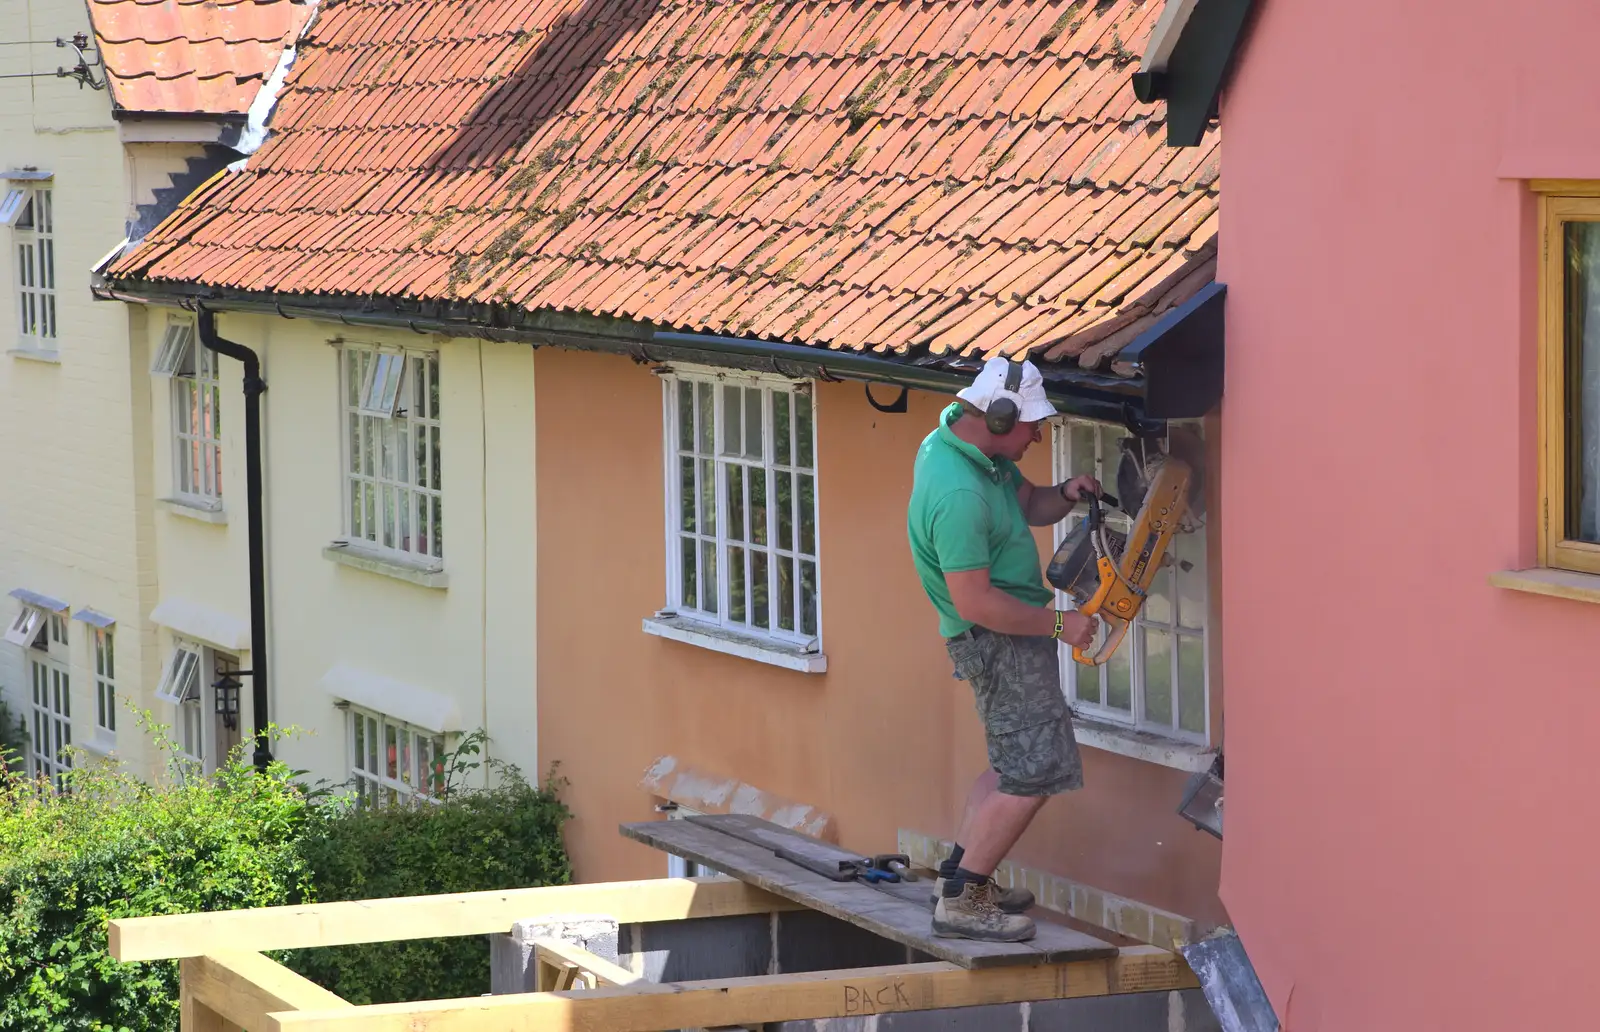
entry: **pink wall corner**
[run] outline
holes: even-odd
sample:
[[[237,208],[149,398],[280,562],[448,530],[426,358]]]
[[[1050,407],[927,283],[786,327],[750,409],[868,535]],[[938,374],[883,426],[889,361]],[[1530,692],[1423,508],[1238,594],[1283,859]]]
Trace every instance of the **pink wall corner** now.
[[[1600,843],[1590,818],[1600,786],[1588,739],[1600,713],[1593,642],[1600,641],[1600,608],[1489,587],[1491,572],[1532,562],[1536,511],[1534,203],[1519,176],[1600,177],[1600,112],[1591,83],[1600,4],[1545,0],[1511,9],[1478,0],[1348,3],[1264,3],[1225,100],[1226,180],[1220,278],[1229,285],[1222,592],[1229,626],[1222,657],[1228,695],[1228,835],[1223,849],[1222,896],[1289,1032],[1326,1030],[1574,1028],[1592,1025],[1586,970],[1600,898],[1588,861]]]

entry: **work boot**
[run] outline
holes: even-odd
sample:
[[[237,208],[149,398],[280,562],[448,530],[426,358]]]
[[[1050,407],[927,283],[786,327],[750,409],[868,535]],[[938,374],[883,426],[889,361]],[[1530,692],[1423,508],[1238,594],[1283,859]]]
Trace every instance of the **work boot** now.
[[[1029,917],[1002,912],[991,897],[992,884],[975,882],[963,882],[961,895],[954,897],[941,896],[933,914],[932,927],[936,936],[1000,942],[1017,942],[1033,938],[1036,932],[1035,924]]]
[[[989,886],[990,898],[999,909],[1008,913],[1019,914],[1024,912],[1035,904],[1035,895],[1027,888],[1003,888],[990,881]],[[933,893],[929,900],[936,905],[941,897],[946,879],[942,875],[935,878]]]

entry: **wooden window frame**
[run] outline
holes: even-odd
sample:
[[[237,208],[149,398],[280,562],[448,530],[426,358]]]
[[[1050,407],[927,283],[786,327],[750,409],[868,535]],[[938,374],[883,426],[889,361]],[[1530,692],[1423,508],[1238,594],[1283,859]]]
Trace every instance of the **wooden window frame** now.
[[[1539,521],[1538,564],[1542,567],[1600,576],[1600,544],[1565,538],[1567,492],[1566,459],[1566,425],[1567,395],[1565,323],[1565,224],[1576,221],[1600,222],[1600,181],[1535,180],[1532,185],[1539,197],[1538,228],[1540,245],[1537,396]]]
[[[344,343],[340,355],[342,385],[341,415],[343,442],[343,542],[355,548],[435,571],[444,569],[442,438],[440,384],[440,352],[382,347],[372,344]],[[415,411],[419,399],[428,412]]]

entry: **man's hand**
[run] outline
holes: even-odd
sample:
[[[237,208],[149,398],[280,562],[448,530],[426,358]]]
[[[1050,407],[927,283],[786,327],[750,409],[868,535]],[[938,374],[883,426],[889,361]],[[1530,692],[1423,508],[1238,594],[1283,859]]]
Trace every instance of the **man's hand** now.
[[[1060,640],[1080,650],[1089,648],[1092,644],[1098,628],[1098,618],[1076,611],[1069,611],[1064,613],[1062,634]]]
[[[1071,479],[1061,486],[1061,492],[1069,501],[1076,503],[1088,496],[1098,496],[1101,492],[1101,486],[1097,479],[1090,475],[1085,474]]]

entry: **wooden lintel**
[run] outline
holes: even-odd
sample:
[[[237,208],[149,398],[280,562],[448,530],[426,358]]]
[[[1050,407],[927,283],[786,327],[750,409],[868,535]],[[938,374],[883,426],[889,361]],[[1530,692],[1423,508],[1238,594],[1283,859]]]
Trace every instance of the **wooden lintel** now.
[[[489,1027],[501,1032],[650,1032],[816,1018],[857,1017],[884,1013],[1193,988],[1199,983],[1180,956],[1152,947],[1123,948],[1117,956],[1053,964],[966,969],[948,962],[655,985],[648,983],[577,991],[523,994],[270,1015],[264,1032],[480,1032]]]
[[[229,951],[205,956],[184,958],[180,964],[181,991],[184,999],[200,1005],[195,1014],[196,1024],[204,1024],[214,1016],[250,1032],[263,1032],[269,1025],[268,1014],[306,1010],[328,1013],[350,1009],[352,1005],[337,995],[259,953]]]
[[[798,905],[738,881],[722,878],[646,880],[328,903],[111,920],[108,926],[108,951],[113,958],[126,962],[196,957],[221,951],[258,951],[509,932],[515,921],[547,915],[604,914],[626,924],[795,910]]]

